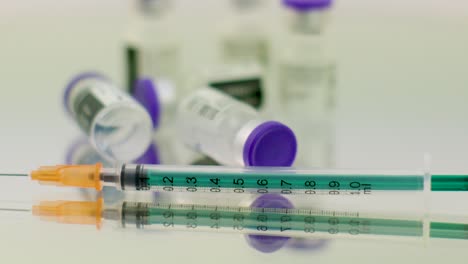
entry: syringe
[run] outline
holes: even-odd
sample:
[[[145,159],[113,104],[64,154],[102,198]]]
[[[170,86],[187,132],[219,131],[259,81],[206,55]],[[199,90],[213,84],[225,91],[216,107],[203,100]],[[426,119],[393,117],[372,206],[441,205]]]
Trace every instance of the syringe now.
[[[160,165],[126,164],[112,168],[102,168],[101,164],[94,165],[70,165],[43,167],[31,172],[31,178],[45,184],[101,189],[103,185],[116,187],[123,190],[175,192],[176,191],[187,192],[230,193],[234,194],[245,193],[256,193],[260,194],[273,193],[288,195],[334,195],[367,196],[386,191],[410,192],[449,191],[468,191],[468,175],[439,174],[431,175],[422,171],[409,173],[384,171],[377,172],[363,171],[307,170],[288,168],[266,168],[262,167],[242,168],[234,168],[215,166],[168,166]]]
[[[433,222],[428,219],[399,217],[398,215],[384,218],[368,214],[361,214],[357,212],[341,212],[317,209],[261,208],[168,203],[157,203],[123,202],[118,205],[108,206],[100,200],[93,202],[63,201],[43,202],[33,207],[33,213],[48,220],[70,224],[82,224],[95,225],[99,228],[109,223],[119,223],[124,228],[134,228],[148,230],[174,230],[241,233],[290,237],[333,238],[390,238],[399,239],[422,240],[429,238],[468,239],[468,224],[461,222]]]

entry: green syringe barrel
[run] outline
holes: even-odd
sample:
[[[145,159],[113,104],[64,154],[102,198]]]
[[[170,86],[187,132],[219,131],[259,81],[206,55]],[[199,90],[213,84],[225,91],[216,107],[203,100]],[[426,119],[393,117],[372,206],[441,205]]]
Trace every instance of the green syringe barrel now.
[[[181,166],[145,165],[124,165],[114,170],[113,177],[101,177],[105,180],[109,178],[123,190],[155,191],[170,192],[180,191],[185,192],[238,193],[253,193],[264,194],[268,193],[314,195],[332,195],[369,196],[383,191],[406,192],[441,191],[468,191],[468,175],[432,175],[422,172],[355,171],[321,170],[304,170],[288,168],[234,168],[215,166]]]

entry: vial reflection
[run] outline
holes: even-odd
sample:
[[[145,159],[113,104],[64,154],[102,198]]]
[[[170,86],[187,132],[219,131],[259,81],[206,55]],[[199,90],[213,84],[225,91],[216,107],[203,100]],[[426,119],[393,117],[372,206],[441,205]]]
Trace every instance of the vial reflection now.
[[[249,245],[255,249],[263,253],[272,253],[277,251],[284,247],[286,247],[298,250],[311,251],[323,249],[326,245],[328,241],[321,239],[316,240],[312,239],[295,238],[280,236],[252,235],[246,235],[245,237]],[[290,209],[294,208],[293,204],[286,198],[277,194],[267,194],[259,197],[251,204],[251,208],[271,208]],[[256,219],[260,221],[262,219]]]

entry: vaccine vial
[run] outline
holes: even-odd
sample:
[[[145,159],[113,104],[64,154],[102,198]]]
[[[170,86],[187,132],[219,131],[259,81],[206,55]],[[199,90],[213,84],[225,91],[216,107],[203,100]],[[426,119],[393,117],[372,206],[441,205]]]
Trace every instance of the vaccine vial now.
[[[132,11],[124,39],[124,52],[127,84],[127,88],[131,94],[134,92],[135,83],[138,78],[144,77],[151,78],[155,81],[158,88],[158,93],[164,112],[163,120],[172,118],[176,108],[176,100],[183,94],[181,82],[181,44],[177,27],[177,21],[175,15],[175,0],[133,0],[131,8]]]
[[[221,164],[237,166],[291,166],[295,159],[297,147],[296,139],[292,130],[284,124],[274,121],[268,121],[261,118],[255,109],[213,88],[207,87],[196,91],[181,102],[177,115],[177,132],[184,143],[193,149],[209,156]]]
[[[64,101],[66,109],[80,127],[89,137],[91,143],[96,150],[105,158],[114,161],[125,162],[133,160],[142,155],[151,143],[152,135],[152,122],[150,117],[146,111],[133,99],[121,91],[107,79],[101,75],[94,73],[84,73],[77,76],[70,81],[66,87],[64,95]]]
[[[301,147],[298,151],[295,166],[325,168],[334,166],[334,129],[333,114],[335,106],[336,88],[336,65],[329,47],[325,30],[332,5],[332,0],[282,0],[282,26],[275,39],[275,57],[272,64],[273,71],[271,84],[275,86],[275,90],[280,111],[278,115],[281,120],[295,131],[298,143]]]
[[[230,0],[231,9],[234,13],[231,19],[223,27],[221,35],[221,57],[223,63],[233,64],[254,63],[258,63],[262,65],[267,64],[269,51],[268,36],[266,28],[267,22],[266,23],[268,7],[268,0]]]
[[[277,56],[274,64],[273,84],[277,86],[277,96],[283,111],[302,112],[306,105],[308,116],[315,119],[326,118],[328,112],[334,109],[335,94],[336,66],[329,53],[324,30],[332,4],[332,0],[283,0],[283,4],[285,17],[283,29],[275,39],[275,52]]]

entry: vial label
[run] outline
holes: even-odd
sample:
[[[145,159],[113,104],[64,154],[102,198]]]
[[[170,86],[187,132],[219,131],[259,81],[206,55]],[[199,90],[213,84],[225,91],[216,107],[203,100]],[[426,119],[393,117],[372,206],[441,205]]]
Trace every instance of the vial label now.
[[[177,131],[182,142],[194,150],[208,155],[216,161],[226,165],[243,165],[242,158],[238,158],[236,154],[242,155],[242,149],[244,145],[244,135],[250,134],[249,129],[246,125],[256,121],[257,113],[254,108],[238,101],[228,95],[216,90],[217,89],[208,87],[199,90],[190,97],[186,98],[181,104],[178,110]]]
[[[248,78],[250,79],[230,80],[209,83],[209,86],[213,87],[237,99],[238,100],[248,104],[257,109],[261,107],[263,103],[264,98],[263,91],[262,78]]]
[[[76,117],[80,127],[86,130],[84,131],[89,131],[90,127],[91,127],[92,121],[98,113],[104,106],[93,94],[85,94],[82,100],[78,100],[75,106]]]
[[[187,110],[198,115],[204,119],[209,120],[211,121],[215,119],[218,114],[219,112],[220,114],[221,109],[214,106],[207,101],[202,98],[198,97],[194,98],[188,102],[187,106]]]
[[[127,80],[127,88],[130,93],[132,93],[134,88],[133,86],[137,79],[140,74],[138,64],[139,66],[139,55],[138,50],[136,47],[132,46],[127,46],[125,49],[126,70]]]
[[[82,87],[75,87],[70,97],[72,107],[72,111],[79,125],[84,131],[89,132],[95,118],[104,107],[111,104],[127,100],[120,92],[101,80],[90,80],[79,84]]]

